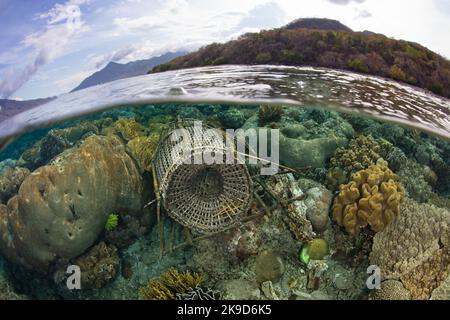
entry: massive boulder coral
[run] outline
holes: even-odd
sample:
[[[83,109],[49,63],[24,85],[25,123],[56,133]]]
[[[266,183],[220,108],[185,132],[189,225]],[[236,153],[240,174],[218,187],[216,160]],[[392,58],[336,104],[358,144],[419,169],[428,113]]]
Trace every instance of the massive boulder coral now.
[[[392,222],[399,213],[400,209],[400,204],[404,196],[403,189],[401,185],[397,182],[397,177],[388,167],[373,165],[367,169],[359,171],[352,175],[352,180],[347,184],[340,186],[340,191],[338,195],[335,199],[332,208],[332,214],[333,218],[340,226],[344,226],[347,232],[353,235],[359,234],[360,230],[368,225],[376,232],[382,231],[388,225]]]
[[[449,269],[450,226],[450,211],[427,204],[419,204],[407,198],[402,204],[400,216],[382,232],[375,234],[369,262],[380,267],[383,279],[400,279],[415,299],[428,299],[434,289],[442,283],[448,275]]]
[[[10,199],[7,205],[0,205],[0,252],[11,261],[24,266],[45,272],[52,263],[59,258],[70,259],[79,256],[88,248],[93,245],[104,228],[107,217],[112,213],[125,213],[136,216],[142,214],[144,189],[141,175],[134,159],[126,153],[126,149],[119,138],[99,136],[90,136],[79,147],[68,149],[57,157],[48,165],[41,167],[29,175],[23,182],[17,195]]]
[[[450,264],[449,248],[437,250],[428,260],[400,278],[402,282],[411,293],[412,298],[418,300],[426,300],[430,299],[433,290],[438,287],[444,282],[449,273],[449,262]]]

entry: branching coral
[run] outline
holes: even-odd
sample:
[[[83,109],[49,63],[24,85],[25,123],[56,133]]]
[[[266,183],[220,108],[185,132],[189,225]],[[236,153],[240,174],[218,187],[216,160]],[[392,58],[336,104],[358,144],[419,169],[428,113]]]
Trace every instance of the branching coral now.
[[[397,177],[389,168],[372,165],[367,169],[356,172],[352,177],[352,181],[345,185],[341,185],[339,195],[335,198],[332,210],[332,214],[334,219],[340,226],[344,226],[347,232],[353,235],[359,234],[360,229],[369,225],[376,232],[382,231],[399,213],[399,207],[404,195],[402,187],[397,181]]]
[[[441,249],[449,248],[450,245],[449,232],[450,211],[427,204],[420,204],[407,198],[402,203],[400,216],[382,232],[376,234],[373,241],[372,251],[370,255],[370,263],[377,265],[381,270],[383,279],[405,279],[412,276],[411,272],[423,272],[416,268],[427,263],[434,264],[433,260],[428,260],[434,256],[438,256],[442,254]],[[433,269],[437,273],[448,271],[448,262],[446,267],[431,268],[424,266],[429,270]],[[429,286],[429,283],[421,282],[422,287]]]
[[[259,119],[259,125],[263,126],[270,123],[274,122],[278,122],[281,118],[283,114],[283,107],[280,105],[261,105],[259,108],[258,121]]]
[[[140,288],[140,293],[143,298],[149,300],[173,300],[177,299],[177,295],[183,295],[196,288],[201,284],[202,278],[199,273],[181,272],[181,273],[172,267],[162,274],[159,279],[151,281],[145,286]]]

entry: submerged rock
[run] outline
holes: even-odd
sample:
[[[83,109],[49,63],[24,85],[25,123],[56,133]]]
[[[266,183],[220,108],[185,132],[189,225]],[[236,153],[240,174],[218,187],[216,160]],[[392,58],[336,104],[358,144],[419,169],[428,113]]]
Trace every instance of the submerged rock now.
[[[125,152],[125,146],[112,137],[92,136],[84,141],[80,147],[69,149],[53,160],[51,164],[41,167],[28,176],[23,182],[17,195],[10,199],[7,205],[0,205],[0,252],[12,262],[43,272],[58,258],[70,259],[79,256],[88,248],[93,245],[104,228],[108,215],[112,213],[126,213],[137,216],[142,214],[144,201],[143,196],[143,181],[135,161]]]
[[[285,267],[282,258],[276,253],[273,251],[267,250],[260,253],[256,258],[254,268],[255,275],[258,282],[261,283],[268,281],[276,282],[280,279],[284,272]]]
[[[331,192],[327,189],[322,186],[320,187],[315,187],[310,189],[306,191],[307,198],[305,199],[305,203],[307,207],[306,213],[308,218],[311,222],[314,231],[319,232],[323,232],[327,227],[329,220],[329,211],[333,197]]]

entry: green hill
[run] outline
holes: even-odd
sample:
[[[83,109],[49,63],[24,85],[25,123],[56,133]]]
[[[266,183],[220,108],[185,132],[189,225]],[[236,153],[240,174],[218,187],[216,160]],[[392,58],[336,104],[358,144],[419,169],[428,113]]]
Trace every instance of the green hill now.
[[[223,44],[213,43],[194,52],[153,68],[150,72],[158,72],[177,69],[204,66],[230,64],[275,64],[324,67],[347,70],[390,78],[430,90],[435,93],[450,98],[450,61],[420,45],[416,43],[388,38],[383,35],[367,32],[354,32],[336,21],[324,19],[320,25],[320,19],[301,19],[293,22],[285,27],[256,33],[248,33],[235,40]],[[319,26],[328,30],[319,30]],[[349,31],[342,31],[345,27]]]

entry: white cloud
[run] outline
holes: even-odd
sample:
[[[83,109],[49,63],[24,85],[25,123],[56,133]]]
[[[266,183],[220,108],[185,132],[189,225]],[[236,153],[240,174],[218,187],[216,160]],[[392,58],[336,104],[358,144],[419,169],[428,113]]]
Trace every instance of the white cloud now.
[[[53,61],[57,58],[64,54],[68,44],[72,39],[77,37],[81,33],[89,29],[83,23],[81,19],[81,11],[79,5],[88,2],[85,0],[69,0],[63,5],[57,4],[48,12],[37,15],[37,19],[46,19],[46,27],[44,31],[34,33],[27,36],[22,42],[22,51],[27,49],[32,52],[33,58],[21,68],[15,65],[6,70],[0,83],[0,97],[8,97],[19,89],[43,66]]]
[[[366,0],[326,0],[328,1],[335,4],[341,5],[345,5],[349,4],[353,2],[358,3],[362,3]]]

